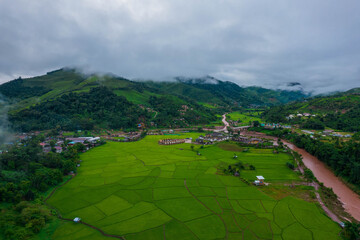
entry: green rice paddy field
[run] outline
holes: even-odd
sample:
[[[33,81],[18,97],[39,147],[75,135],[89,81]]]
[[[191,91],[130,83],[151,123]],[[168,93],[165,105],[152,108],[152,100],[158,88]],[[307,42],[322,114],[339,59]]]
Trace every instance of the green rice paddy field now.
[[[239,160],[245,163],[254,164],[256,171],[244,170],[240,176],[253,181],[256,175],[263,175],[269,183],[299,181],[297,173],[286,168],[285,163],[290,160],[287,154],[274,154],[269,150],[250,149],[249,153],[237,152],[238,160],[233,159],[234,151],[227,151],[215,146],[207,146],[202,149],[195,147],[195,151],[191,151],[190,144],[164,146],[157,143],[163,136],[148,136],[139,142],[122,143],[110,142],[81,155],[82,162],[76,177],[56,191],[47,202],[54,207],[66,218],[81,217],[83,222],[90,224],[109,234],[121,236],[128,240],[161,239],[190,239],[328,239],[337,239],[340,228],[326,216],[318,205],[294,198],[287,197],[277,201],[254,186],[249,186],[236,177],[216,174],[218,165],[232,164]],[[63,222],[52,235],[51,239],[109,239],[90,227],[70,222]],[[168,138],[196,137],[195,133],[182,136],[166,136]],[[202,156],[195,154],[198,149]]]
[[[231,117],[229,119],[240,122],[240,125],[249,125],[249,122],[256,121],[260,122],[260,124],[263,120],[261,118],[247,115],[239,112],[234,112],[227,114],[227,117]]]

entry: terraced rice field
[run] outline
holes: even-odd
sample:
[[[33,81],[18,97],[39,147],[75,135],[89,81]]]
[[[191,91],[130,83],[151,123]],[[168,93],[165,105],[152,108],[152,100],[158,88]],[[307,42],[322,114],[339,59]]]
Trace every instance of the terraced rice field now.
[[[110,142],[80,156],[83,161],[76,177],[57,191],[47,202],[54,207],[66,218],[81,217],[83,221],[100,229],[106,233],[123,237],[128,240],[145,239],[268,239],[337,239],[339,227],[327,217],[317,205],[298,199],[287,197],[278,201],[265,194],[256,187],[247,185],[238,178],[216,174],[218,164],[232,164],[239,160],[245,163],[251,163],[256,167],[256,171],[241,171],[241,176],[253,181],[256,175],[263,175],[268,182],[287,182],[299,180],[297,174],[286,168],[285,163],[290,160],[287,154],[274,154],[269,150],[251,149],[248,153],[237,152],[238,160],[233,159],[234,152],[224,150],[216,146],[207,146],[201,150],[197,145],[192,152],[189,144],[182,144],[166,146],[156,144],[163,136],[148,136],[139,142],[122,143]],[[69,222],[61,225],[51,237],[56,240],[69,239],[109,239],[95,230],[83,225]],[[166,136],[176,138],[197,137],[193,134],[184,136]],[[201,157],[196,154],[197,150],[201,151]]]

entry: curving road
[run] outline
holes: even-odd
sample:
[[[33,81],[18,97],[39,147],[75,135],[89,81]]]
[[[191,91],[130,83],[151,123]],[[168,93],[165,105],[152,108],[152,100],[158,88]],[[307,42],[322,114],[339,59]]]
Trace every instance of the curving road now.
[[[224,127],[220,129],[214,130],[214,132],[223,132],[228,133],[227,127],[228,128],[230,126],[228,122],[226,120],[226,113],[222,115],[222,121],[224,125]]]

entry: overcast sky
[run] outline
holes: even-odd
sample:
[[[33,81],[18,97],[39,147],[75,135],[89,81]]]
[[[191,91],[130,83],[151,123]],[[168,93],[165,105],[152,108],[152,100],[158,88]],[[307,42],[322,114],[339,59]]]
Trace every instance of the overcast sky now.
[[[75,0],[0,0],[0,82],[4,82],[19,76],[33,76],[66,66],[78,66],[88,71],[109,72],[129,78],[166,79],[175,76],[194,76],[211,75],[223,80],[233,81],[241,85],[255,85],[274,88],[284,86],[289,82],[300,82],[306,90],[318,93],[337,90],[344,90],[360,86],[360,0],[336,0],[202,0]]]

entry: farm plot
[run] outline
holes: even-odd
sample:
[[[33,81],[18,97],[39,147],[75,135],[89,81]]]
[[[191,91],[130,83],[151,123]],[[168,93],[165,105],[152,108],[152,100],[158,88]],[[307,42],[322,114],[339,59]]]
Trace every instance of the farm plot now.
[[[259,117],[251,116],[238,112],[234,112],[227,114],[228,120],[238,121],[240,125],[246,126],[244,125],[249,125],[249,122],[258,121],[258,122],[262,122],[262,119]]]
[[[126,239],[264,239],[292,239],[297,237],[301,239],[336,239],[340,228],[325,216],[321,209],[314,204],[290,197],[284,198],[278,201],[265,194],[253,186],[247,185],[238,178],[232,176],[216,175],[216,167],[220,164],[232,164],[237,161],[232,158],[233,152],[224,150],[216,146],[197,147],[192,151],[189,144],[163,146],[156,143],[164,136],[149,136],[138,142],[122,143],[110,142],[81,155],[83,161],[76,177],[59,189],[47,202],[54,207],[66,218],[81,217],[83,221],[96,227],[108,234],[122,236]],[[282,165],[290,159],[284,154],[273,154],[268,151],[250,151],[246,153],[238,152],[239,159],[245,163],[254,164],[257,172],[243,173],[250,181],[254,179],[253,174],[269,175],[269,181],[290,181],[297,180],[297,175]],[[53,239],[89,239],[104,238],[101,234],[85,226],[73,223],[66,223],[53,233]],[[196,137],[195,133],[182,136],[166,136],[175,138]],[[200,152],[201,156],[196,155],[196,151]]]

